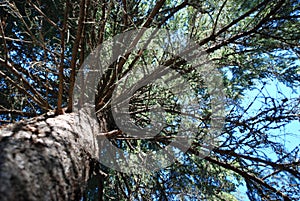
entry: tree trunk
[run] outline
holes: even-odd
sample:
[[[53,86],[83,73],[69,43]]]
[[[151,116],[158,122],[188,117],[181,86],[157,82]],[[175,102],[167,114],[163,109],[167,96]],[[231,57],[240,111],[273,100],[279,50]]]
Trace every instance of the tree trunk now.
[[[59,116],[49,115],[45,115],[28,120],[22,121],[18,123],[6,126],[0,130],[0,201],[25,201],[68,200],[81,200],[88,180],[95,172],[95,167],[100,165],[95,165],[98,161],[98,146],[94,131],[99,131],[99,125],[97,121],[92,119],[85,113],[81,111],[80,115],[74,113],[64,114]]]

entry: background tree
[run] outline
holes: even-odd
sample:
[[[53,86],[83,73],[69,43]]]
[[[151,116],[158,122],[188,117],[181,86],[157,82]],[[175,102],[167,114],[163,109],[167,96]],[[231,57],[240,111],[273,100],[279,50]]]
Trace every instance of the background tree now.
[[[239,186],[245,183],[247,190],[247,195],[250,200],[300,200],[299,146],[291,150],[284,144],[283,136],[288,135],[283,128],[299,120],[299,97],[289,95],[277,88],[276,94],[268,94],[264,90],[270,80],[279,86],[281,82],[287,87],[296,91],[299,84],[299,17],[300,9],[298,0],[263,0],[239,1],[227,0],[217,1],[171,0],[143,1],[120,0],[110,1],[79,0],[75,1],[63,0],[41,1],[37,0],[17,1],[1,0],[0,5],[1,20],[0,79],[1,97],[0,112],[2,128],[0,150],[0,179],[2,184],[0,190],[4,200],[182,200],[186,199],[211,200],[234,200]],[[149,85],[137,90],[130,102],[130,112],[137,125],[146,126],[150,119],[149,109],[160,103],[168,113],[167,127],[163,129],[158,137],[145,141],[118,131],[116,135],[108,135],[118,129],[111,117],[111,106],[110,101],[117,82],[125,77],[131,71],[142,65],[151,63],[168,66],[187,78],[197,94],[207,101],[199,115],[203,121],[197,131],[198,139],[194,140],[192,146],[172,165],[149,175],[129,175],[109,169],[99,164],[98,159],[95,133],[104,133],[118,147],[128,152],[156,150],[167,145],[177,133],[180,122],[179,106],[172,94]],[[146,50],[137,55],[133,53],[113,63],[99,82],[95,103],[98,116],[99,126],[87,128],[73,123],[78,116],[73,111],[73,97],[75,78],[86,57],[97,47],[109,38],[126,31],[149,27],[164,28],[184,33],[191,38],[208,53],[208,57],[223,75],[223,79],[226,91],[226,117],[223,131],[219,138],[219,146],[203,159],[198,158],[201,139],[206,133],[210,125],[211,116],[209,95],[203,86],[203,80],[182,60],[164,52],[154,53]],[[255,89],[259,92],[249,104],[244,105],[244,95],[246,91]],[[83,126],[90,125],[88,117],[79,119]]]

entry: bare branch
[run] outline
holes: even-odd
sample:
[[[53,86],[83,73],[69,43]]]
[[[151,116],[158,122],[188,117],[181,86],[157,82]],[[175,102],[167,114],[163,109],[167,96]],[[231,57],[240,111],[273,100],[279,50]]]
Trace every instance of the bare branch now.
[[[85,0],[81,0],[80,5],[80,11],[79,15],[77,31],[76,35],[76,39],[75,39],[72,51],[72,57],[70,67],[71,70],[70,81],[69,96],[68,107],[66,111],[67,112],[72,112],[73,110],[73,93],[75,81],[76,71],[76,65],[78,49],[80,44],[80,42],[82,39],[82,33],[84,25],[85,17],[85,10],[86,2]]]

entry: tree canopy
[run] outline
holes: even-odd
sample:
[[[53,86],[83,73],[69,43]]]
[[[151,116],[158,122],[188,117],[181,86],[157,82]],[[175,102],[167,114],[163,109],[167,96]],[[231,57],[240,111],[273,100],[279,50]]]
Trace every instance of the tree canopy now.
[[[200,157],[203,146],[202,142],[212,126],[211,119],[216,115],[212,109],[213,98],[205,85],[205,79],[197,73],[197,69],[203,69],[207,65],[192,66],[185,60],[167,51],[145,49],[120,55],[118,51],[112,52],[118,59],[112,62],[98,82],[95,96],[95,110],[99,119],[104,118],[108,123],[106,133],[113,132],[119,129],[114,120],[112,113],[112,96],[121,80],[130,84],[142,66],[159,65],[170,68],[186,79],[193,91],[193,96],[200,97],[198,114],[183,114],[180,110],[182,103],[175,94],[161,87],[147,83],[142,87],[136,89],[129,102],[129,111],[131,119],[137,126],[145,128],[150,124],[153,113],[149,112],[159,104],[165,111],[164,126],[157,136],[147,139],[141,139],[123,131],[108,137],[112,144],[128,153],[134,153],[143,161],[142,152],[156,151],[168,145],[179,134],[184,115],[198,122],[196,128],[191,146],[177,158],[174,163],[155,172],[140,174],[126,174],[109,168],[99,164],[99,168],[106,174],[103,192],[98,189],[100,179],[97,175],[89,181],[83,200],[100,200],[99,195],[104,200],[243,200],[246,195],[251,200],[300,200],[300,168],[299,145],[290,149],[285,140],[291,135],[299,136],[299,129],[294,128],[290,134],[287,128],[294,123],[299,125],[300,111],[299,86],[300,82],[300,29],[300,2],[296,0],[174,0],[74,0],[53,0],[49,1],[33,0],[1,0],[0,5],[1,22],[0,27],[0,124],[2,125],[41,115],[53,110],[59,115],[65,112],[73,112],[75,81],[80,78],[85,61],[94,50],[113,37],[129,31],[137,31],[147,28],[168,30],[191,39],[205,54],[206,61],[214,67],[222,82],[215,86],[223,89],[224,99],[220,100],[224,105],[224,118],[221,131],[217,138],[218,143],[207,156]],[[112,44],[112,50],[120,50],[123,44]],[[246,95],[249,91],[254,94],[247,103]],[[265,91],[270,83],[272,87],[272,94]],[[247,195],[238,192],[245,188]],[[174,48],[170,42],[165,48]],[[287,93],[287,89],[293,91],[293,95]],[[143,37],[134,36],[138,41]],[[149,45],[152,39],[149,35]]]

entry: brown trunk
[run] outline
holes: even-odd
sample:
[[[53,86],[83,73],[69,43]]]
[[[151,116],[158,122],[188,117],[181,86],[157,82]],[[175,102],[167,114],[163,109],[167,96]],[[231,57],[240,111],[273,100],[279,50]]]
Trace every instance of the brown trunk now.
[[[0,130],[0,201],[36,201],[59,200],[63,201],[72,200],[78,200],[82,199],[88,181],[95,172],[99,173],[98,154],[98,144],[94,133],[99,130],[99,124],[81,111],[80,115],[73,113],[56,116],[52,116],[46,115],[7,126]]]

